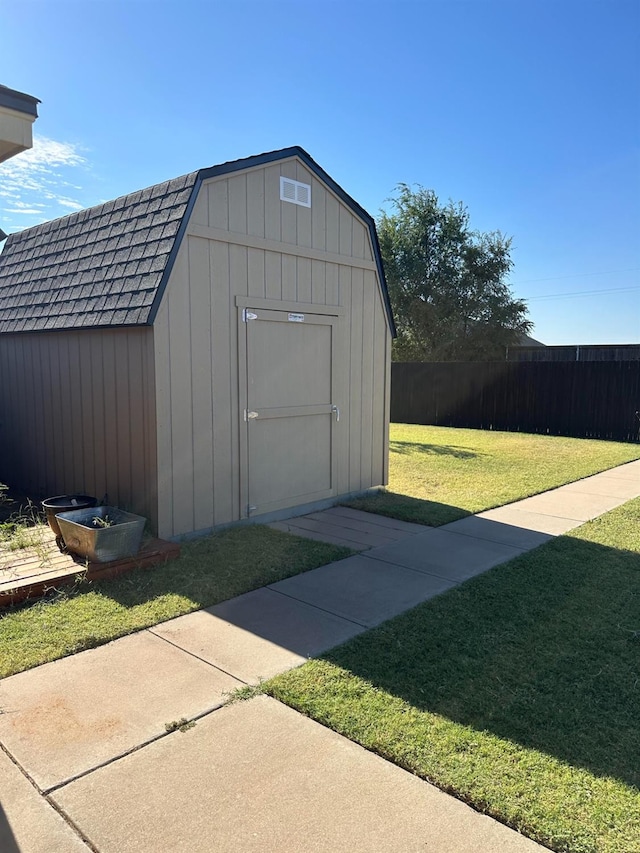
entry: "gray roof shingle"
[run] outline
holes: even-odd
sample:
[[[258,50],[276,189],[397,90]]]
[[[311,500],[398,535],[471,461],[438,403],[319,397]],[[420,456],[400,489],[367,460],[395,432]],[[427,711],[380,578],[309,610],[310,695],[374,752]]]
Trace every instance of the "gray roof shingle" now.
[[[198,173],[189,174],[28,229],[9,236],[0,257],[0,333],[42,331],[65,328],[104,327],[114,325],[143,325],[149,322],[151,309],[187,208]]]

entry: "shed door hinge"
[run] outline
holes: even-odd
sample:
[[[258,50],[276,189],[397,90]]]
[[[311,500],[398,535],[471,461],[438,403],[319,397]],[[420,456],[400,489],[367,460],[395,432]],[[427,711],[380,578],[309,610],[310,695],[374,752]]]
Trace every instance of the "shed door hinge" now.
[[[257,507],[256,505],[248,504],[247,505],[246,509],[247,511],[247,516],[251,516],[251,513],[256,511]]]
[[[245,423],[246,421],[258,418],[258,412],[253,411],[249,411],[246,409],[244,409],[244,419]]]
[[[242,313],[243,322],[249,322],[247,321],[258,319],[257,314],[254,313],[245,308]]]

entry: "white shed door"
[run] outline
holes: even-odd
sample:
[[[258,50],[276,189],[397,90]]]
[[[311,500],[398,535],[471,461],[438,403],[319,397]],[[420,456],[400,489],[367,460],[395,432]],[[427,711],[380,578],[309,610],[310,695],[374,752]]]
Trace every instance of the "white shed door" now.
[[[322,499],[336,494],[336,482],[333,432],[339,415],[335,406],[334,395],[336,318],[322,315],[299,314],[276,310],[247,309],[246,334],[247,387],[246,392],[246,470],[244,479],[246,492],[245,515],[257,515]]]

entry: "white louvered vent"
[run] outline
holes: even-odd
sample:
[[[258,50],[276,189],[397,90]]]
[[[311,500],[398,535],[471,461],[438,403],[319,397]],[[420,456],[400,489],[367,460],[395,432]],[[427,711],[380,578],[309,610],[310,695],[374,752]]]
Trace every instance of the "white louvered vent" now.
[[[280,198],[281,200],[307,207],[311,207],[311,186],[285,177],[280,177]]]

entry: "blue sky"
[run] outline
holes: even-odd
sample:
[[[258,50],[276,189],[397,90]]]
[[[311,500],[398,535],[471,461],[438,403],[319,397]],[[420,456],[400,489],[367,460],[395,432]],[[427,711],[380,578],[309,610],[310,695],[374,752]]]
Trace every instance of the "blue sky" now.
[[[202,167],[290,145],[300,145],[375,217],[401,182],[420,184],[468,206],[473,228],[500,231],[513,237],[512,292],[528,299],[535,337],[548,344],[640,342],[640,3],[621,0],[436,0],[381,2],[377,0],[209,0],[118,0],[0,0],[0,82],[41,98],[34,150],[0,166],[0,227],[11,232]]]

